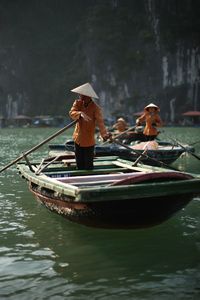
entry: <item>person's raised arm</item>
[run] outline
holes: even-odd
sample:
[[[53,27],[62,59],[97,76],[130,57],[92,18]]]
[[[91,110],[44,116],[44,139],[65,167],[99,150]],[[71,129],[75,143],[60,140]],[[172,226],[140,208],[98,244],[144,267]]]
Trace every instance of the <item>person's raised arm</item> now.
[[[81,105],[79,105],[77,100],[75,100],[72,106],[72,107],[69,112],[69,116],[74,120],[78,120],[81,117],[86,121],[92,120],[91,119],[88,115],[81,111],[80,106]]]

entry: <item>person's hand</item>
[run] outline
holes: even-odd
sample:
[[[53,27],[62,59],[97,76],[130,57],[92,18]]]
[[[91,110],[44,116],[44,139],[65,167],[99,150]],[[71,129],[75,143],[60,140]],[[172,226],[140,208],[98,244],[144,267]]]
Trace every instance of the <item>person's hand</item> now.
[[[103,140],[105,141],[110,140],[111,142],[112,138],[112,135],[109,131],[107,134],[103,136]]]
[[[86,122],[87,120],[87,122],[91,120],[91,119],[88,115],[83,112],[81,112],[80,117],[82,117]]]

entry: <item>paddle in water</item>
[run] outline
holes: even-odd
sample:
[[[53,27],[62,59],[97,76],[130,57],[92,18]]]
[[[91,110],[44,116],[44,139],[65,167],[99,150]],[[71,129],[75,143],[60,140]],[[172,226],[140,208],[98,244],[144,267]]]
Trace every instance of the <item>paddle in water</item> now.
[[[21,155],[13,161],[11,162],[7,165],[3,167],[0,171],[0,173],[7,169],[18,162],[19,161],[25,157],[29,154],[33,152],[42,146],[46,143],[48,142],[62,133],[66,130],[72,127],[77,121],[78,120],[74,120],[74,121],[64,127],[52,135],[47,138],[43,141],[35,146],[29,150],[28,150]]]
[[[200,157],[188,149],[175,139],[165,134],[167,138],[171,139],[175,144],[179,146],[183,149],[186,150],[184,151],[190,154],[197,159],[200,160]]]

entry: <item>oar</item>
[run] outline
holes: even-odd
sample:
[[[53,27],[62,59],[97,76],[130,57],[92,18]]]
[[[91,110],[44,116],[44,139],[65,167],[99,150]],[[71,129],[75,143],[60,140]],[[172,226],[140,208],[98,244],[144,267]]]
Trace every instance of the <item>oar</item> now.
[[[46,139],[29,150],[28,150],[25,152],[20,156],[13,161],[11,162],[0,170],[0,173],[7,169],[18,162],[19,161],[25,157],[29,154],[33,152],[42,146],[46,143],[48,142],[62,133],[66,130],[72,127],[77,121],[78,120],[74,120],[74,121],[64,127],[52,135],[50,136]]]
[[[129,150],[133,153],[137,155],[138,157],[141,156],[155,162],[161,166],[161,167],[165,167],[173,170],[178,171],[177,169],[172,167],[168,165],[163,162],[149,156],[143,152],[142,153],[134,149],[127,145],[122,143],[117,140],[114,140],[113,142],[119,145],[124,147]]]
[[[131,127],[119,134],[114,137],[112,137],[112,140],[115,140],[119,138],[120,137],[121,137],[128,132],[135,129],[137,126],[132,126],[134,127]],[[100,145],[104,145],[109,142],[110,142],[110,139],[107,140],[103,143]]]
[[[144,150],[137,158],[133,164],[133,166],[137,166],[138,162],[142,159],[143,155],[146,154],[147,150],[147,148],[145,149]]]
[[[166,134],[167,138],[168,138],[172,140],[175,144],[179,146],[183,149],[186,151],[184,152],[187,152],[197,159],[200,160],[200,157],[185,147],[179,142],[175,139],[167,135]]]
[[[200,160],[200,157],[199,156],[188,149],[186,148],[181,144],[175,140],[177,144],[178,145],[182,148],[187,152],[197,159]]]

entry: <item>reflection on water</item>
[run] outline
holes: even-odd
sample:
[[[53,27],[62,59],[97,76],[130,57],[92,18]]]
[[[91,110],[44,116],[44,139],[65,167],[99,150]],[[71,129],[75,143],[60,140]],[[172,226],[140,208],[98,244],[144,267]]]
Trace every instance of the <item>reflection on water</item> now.
[[[85,299],[101,299],[106,300],[129,299],[173,299],[199,299],[200,293],[200,198],[196,197],[189,205],[175,216],[163,224],[146,230],[108,230],[89,228],[68,221],[59,216],[48,211],[36,201],[28,190],[27,184],[19,177],[15,168],[11,168],[0,174],[0,280],[0,299]],[[23,150],[27,150],[47,137],[55,131],[46,129],[6,129],[1,131],[2,143],[0,154],[2,166],[19,156]],[[166,131],[171,134],[176,135],[178,140],[189,143],[199,139],[199,129],[187,129],[188,135],[185,134],[185,130],[181,128],[167,128]],[[200,173],[200,162],[192,156],[183,156],[174,165],[191,172]],[[31,160],[48,152],[44,146],[41,150],[31,155]],[[64,142],[65,137],[61,136],[55,142]],[[196,154],[200,153],[199,143],[196,148]]]

